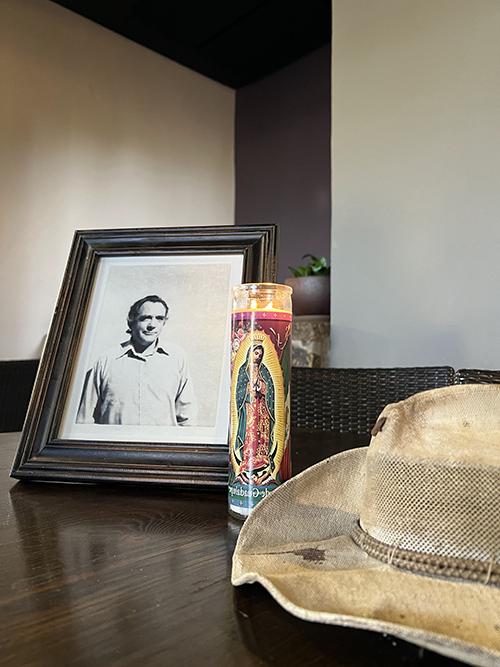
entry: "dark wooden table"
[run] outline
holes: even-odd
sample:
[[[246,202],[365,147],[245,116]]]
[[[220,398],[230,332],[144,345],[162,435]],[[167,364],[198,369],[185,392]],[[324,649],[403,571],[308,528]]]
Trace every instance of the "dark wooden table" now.
[[[20,434],[0,434],[0,665],[78,665],[82,666],[165,665],[332,665],[339,666],[448,665],[460,664],[386,635],[299,621],[280,608],[258,584],[234,589],[230,583],[231,555],[241,525],[228,517],[226,495],[223,491],[199,492],[174,491],[165,488],[13,482],[8,475]],[[357,437],[299,431],[294,434],[294,462],[296,471],[334,452],[360,444]]]

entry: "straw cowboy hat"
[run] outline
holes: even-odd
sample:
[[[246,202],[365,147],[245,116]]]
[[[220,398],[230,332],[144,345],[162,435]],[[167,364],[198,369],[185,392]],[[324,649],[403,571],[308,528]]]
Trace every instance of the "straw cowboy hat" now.
[[[277,489],[259,504],[241,529],[233,558],[232,584],[260,582],[284,608],[301,619],[384,632],[473,665],[500,666],[500,385],[464,385],[423,392],[384,409],[373,430],[370,446],[343,452],[313,466]]]

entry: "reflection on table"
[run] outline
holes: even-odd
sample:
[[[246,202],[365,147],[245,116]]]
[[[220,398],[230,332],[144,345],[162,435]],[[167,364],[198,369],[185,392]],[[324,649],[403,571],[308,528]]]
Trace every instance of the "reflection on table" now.
[[[162,487],[32,483],[17,483],[7,477],[19,438],[19,434],[1,434],[0,439],[0,539],[2,632],[0,638],[2,665],[20,665],[154,665],[316,665],[369,666],[459,664],[389,636],[301,621],[288,614],[258,585],[233,589],[230,583],[231,556],[241,524],[228,516],[225,491],[176,491]],[[331,454],[361,444],[359,436],[295,430],[294,435],[294,462],[296,472]]]

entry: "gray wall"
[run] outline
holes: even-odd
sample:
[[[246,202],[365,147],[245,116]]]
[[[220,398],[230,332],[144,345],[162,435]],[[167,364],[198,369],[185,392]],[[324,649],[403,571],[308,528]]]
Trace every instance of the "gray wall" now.
[[[278,261],[280,282],[289,275],[288,266],[300,263],[303,254],[308,253],[330,256],[331,191],[330,129],[331,125],[330,76],[331,60],[329,44],[264,79],[238,90],[236,96],[235,163],[236,192],[235,219],[237,225],[276,222],[281,230]]]
[[[333,268],[332,296],[333,362],[336,366],[395,366],[447,364],[457,367],[500,368],[500,155],[500,2],[496,0],[334,0],[333,104]]]

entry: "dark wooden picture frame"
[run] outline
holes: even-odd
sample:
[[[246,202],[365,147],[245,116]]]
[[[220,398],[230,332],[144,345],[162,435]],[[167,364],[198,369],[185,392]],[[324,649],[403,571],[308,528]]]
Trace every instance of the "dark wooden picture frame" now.
[[[11,476],[20,479],[50,481],[156,483],[180,486],[224,486],[227,482],[227,444],[188,444],[176,442],[110,442],[58,438],[65,403],[76,361],[76,351],[83,329],[99,262],[103,257],[133,257],[217,255],[241,255],[243,268],[240,282],[271,282],[275,281],[277,232],[275,225],[252,226],[177,228],[155,228],[76,231],[74,238],[56,308],[40,364]]]

